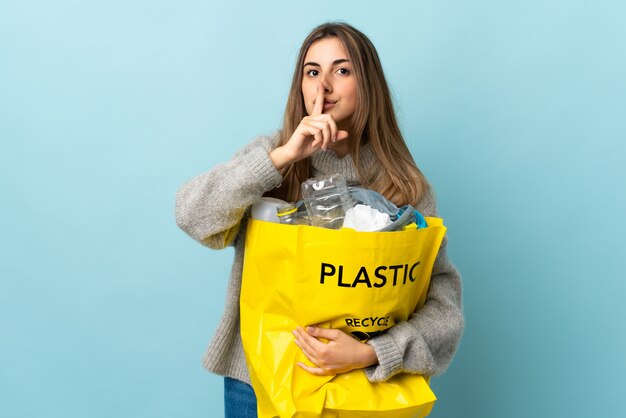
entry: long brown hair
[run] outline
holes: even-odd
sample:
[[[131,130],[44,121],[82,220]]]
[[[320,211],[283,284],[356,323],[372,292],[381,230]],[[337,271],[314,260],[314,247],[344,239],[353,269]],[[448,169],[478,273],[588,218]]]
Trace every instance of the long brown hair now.
[[[411,204],[415,205],[429,188],[427,181],[416,165],[398,127],[389,90],[377,52],[370,40],[362,33],[346,23],[325,23],[315,28],[304,41],[300,49],[285,110],[283,126],[277,146],[286,144],[301,121],[307,115],[302,92],[303,64],[307,51],[314,42],[326,38],[335,37],[341,42],[348,53],[357,82],[357,107],[351,119],[349,135],[349,151],[355,164],[361,185],[377,191],[398,205]],[[300,199],[300,184],[312,175],[310,158],[306,158],[282,169],[283,181],[280,187],[268,194],[291,202]],[[382,169],[372,173],[365,173],[358,155],[360,147],[367,142],[371,142],[372,150]]]

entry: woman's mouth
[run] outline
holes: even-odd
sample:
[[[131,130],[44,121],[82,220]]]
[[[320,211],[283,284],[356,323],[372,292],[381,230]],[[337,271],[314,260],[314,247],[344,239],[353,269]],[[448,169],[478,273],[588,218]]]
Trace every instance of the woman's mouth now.
[[[332,109],[335,106],[336,102],[337,101],[325,100],[323,106],[324,110]]]

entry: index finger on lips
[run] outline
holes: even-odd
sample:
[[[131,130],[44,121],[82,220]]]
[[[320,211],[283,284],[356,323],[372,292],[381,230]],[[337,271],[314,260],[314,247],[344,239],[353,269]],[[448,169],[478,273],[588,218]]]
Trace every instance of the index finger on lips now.
[[[318,83],[317,90],[317,95],[313,110],[312,115],[313,116],[321,115],[323,110],[324,98],[324,89],[322,85]]]

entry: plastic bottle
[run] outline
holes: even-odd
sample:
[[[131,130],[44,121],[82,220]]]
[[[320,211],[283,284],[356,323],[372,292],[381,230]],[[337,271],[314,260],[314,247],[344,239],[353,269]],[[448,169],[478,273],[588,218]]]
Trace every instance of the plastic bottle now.
[[[311,225],[321,227],[332,229],[339,229],[342,227],[346,211],[354,205],[348,191],[346,179],[340,174],[335,174],[327,177],[320,177],[309,179],[302,183],[302,195],[304,200]]]
[[[276,208],[278,218],[281,224],[300,225],[308,225],[308,220],[304,217],[302,212],[298,212],[296,205],[293,203],[287,203],[282,205],[281,205]]]
[[[265,221],[279,223],[280,221],[277,215],[277,209],[278,207],[287,203],[286,201],[280,199],[269,197],[261,197],[252,205],[251,210],[251,214],[252,218]]]

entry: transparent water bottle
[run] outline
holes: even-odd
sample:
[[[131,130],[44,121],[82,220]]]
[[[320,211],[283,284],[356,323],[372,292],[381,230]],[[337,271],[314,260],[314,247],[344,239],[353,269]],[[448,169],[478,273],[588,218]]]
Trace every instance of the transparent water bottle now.
[[[308,225],[308,221],[303,212],[298,212],[296,205],[293,203],[286,203],[281,205],[276,208],[277,216],[281,224],[298,225]]]
[[[353,203],[348,190],[346,179],[340,174],[334,174],[334,175],[309,179],[302,183],[302,194],[306,207],[310,224],[315,226],[332,229],[339,229],[342,227],[346,211],[352,207]]]

